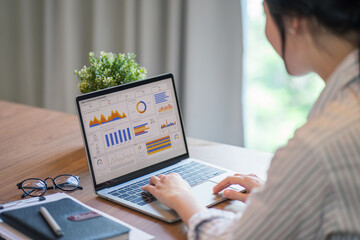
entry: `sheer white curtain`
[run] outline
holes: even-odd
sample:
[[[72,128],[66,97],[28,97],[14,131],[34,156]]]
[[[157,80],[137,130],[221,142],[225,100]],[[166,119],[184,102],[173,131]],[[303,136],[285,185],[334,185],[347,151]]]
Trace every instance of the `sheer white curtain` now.
[[[136,60],[148,70],[148,77],[171,71],[174,74],[188,136],[238,145],[243,145],[242,114],[242,46],[241,9],[240,0],[108,0],[104,1],[100,0],[0,0],[0,77],[0,99],[53,109],[70,113],[75,113],[74,97],[79,94],[77,87],[78,81],[72,71],[88,64],[87,56],[89,51],[94,51],[97,55],[101,51],[109,51],[117,53],[134,52],[137,56]]]

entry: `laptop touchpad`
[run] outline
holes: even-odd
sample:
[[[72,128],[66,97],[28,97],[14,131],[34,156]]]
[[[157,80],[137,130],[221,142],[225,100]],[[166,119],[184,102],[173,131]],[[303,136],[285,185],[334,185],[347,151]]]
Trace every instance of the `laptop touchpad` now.
[[[203,205],[207,206],[211,206],[222,201],[226,200],[226,198],[221,194],[214,194],[213,191],[213,187],[217,184],[209,181],[207,181],[205,182],[193,187],[192,190],[195,195],[200,201]]]

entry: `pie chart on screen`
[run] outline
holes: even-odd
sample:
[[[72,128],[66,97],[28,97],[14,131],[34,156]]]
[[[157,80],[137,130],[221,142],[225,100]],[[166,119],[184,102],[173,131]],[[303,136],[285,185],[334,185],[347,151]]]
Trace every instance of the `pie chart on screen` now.
[[[139,101],[136,106],[138,112],[142,114],[143,113],[146,111],[147,107],[145,102],[143,101]]]

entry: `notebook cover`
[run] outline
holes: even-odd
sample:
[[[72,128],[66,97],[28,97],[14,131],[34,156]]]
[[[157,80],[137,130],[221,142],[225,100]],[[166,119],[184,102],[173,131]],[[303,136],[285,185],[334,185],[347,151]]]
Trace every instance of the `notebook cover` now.
[[[6,223],[34,239],[57,239],[61,240],[74,239],[100,239],[113,238],[122,235],[128,235],[130,229],[103,216],[99,216],[83,220],[75,221],[73,216],[77,217],[80,214],[92,212],[91,210],[68,198],[67,198],[47,203],[13,210],[5,211],[0,214],[1,219]],[[43,217],[40,213],[40,208],[41,206],[45,207],[64,232],[64,236],[57,237]],[[74,220],[68,220],[69,217]]]

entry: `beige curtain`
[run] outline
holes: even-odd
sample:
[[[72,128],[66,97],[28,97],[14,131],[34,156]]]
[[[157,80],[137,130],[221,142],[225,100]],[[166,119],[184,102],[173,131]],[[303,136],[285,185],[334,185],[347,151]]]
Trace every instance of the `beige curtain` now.
[[[94,51],[97,55],[101,51],[109,51],[117,53],[134,52],[137,56],[137,61],[148,70],[148,77],[170,71],[174,74],[188,137],[189,136],[238,145],[243,145],[242,114],[242,36],[240,0],[73,0],[0,0],[0,53],[0,99],[32,105],[75,114],[74,97],[79,94],[77,87],[78,81],[72,71],[88,64],[87,56],[89,51]]]

